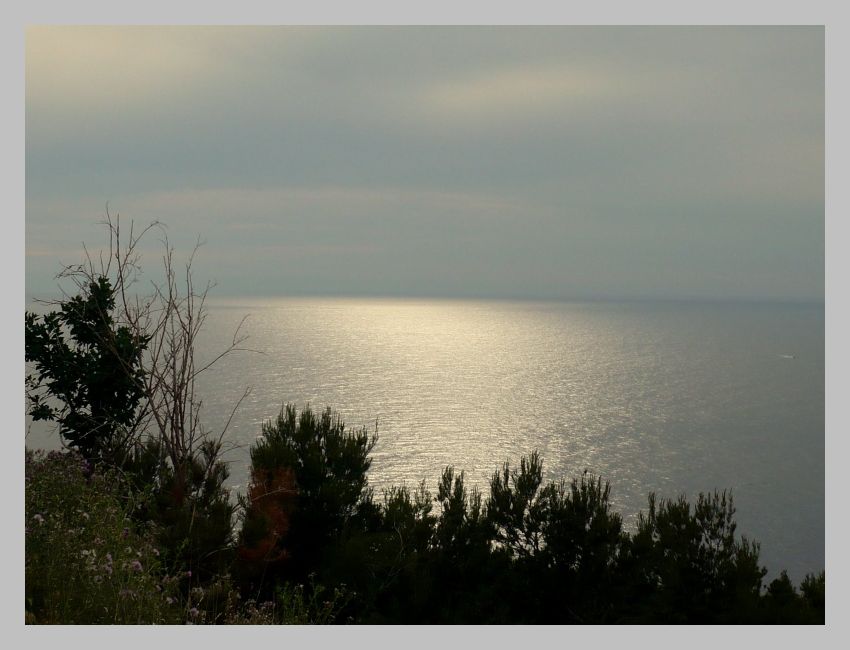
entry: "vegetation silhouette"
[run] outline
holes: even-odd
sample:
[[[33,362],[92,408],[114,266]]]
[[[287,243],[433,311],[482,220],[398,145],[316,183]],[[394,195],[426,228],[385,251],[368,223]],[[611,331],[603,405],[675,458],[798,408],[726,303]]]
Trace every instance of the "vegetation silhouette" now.
[[[726,491],[699,495],[693,507],[684,496],[669,501],[649,495],[648,510],[640,515],[634,532],[624,530],[621,516],[610,508],[610,485],[588,472],[573,480],[543,483],[543,462],[537,452],[522,458],[516,468],[507,463],[491,477],[488,497],[466,487],[463,473],[447,466],[433,496],[422,482],[416,490],[394,486],[377,501],[367,483],[368,455],[376,439],[365,430],[350,432],[329,409],[317,417],[308,406],[299,414],[288,404],[275,421],[267,423],[252,450],[252,476],[287,476],[286,489],[277,492],[278,510],[245,504],[241,542],[271,549],[269,563],[244,555],[249,590],[264,590],[311,575],[326,587],[347,590],[351,597],[341,614],[363,623],[824,623],[824,574],[805,577],[799,593],[784,573],[764,590],[765,569],[759,565],[759,545],[736,535],[733,499]],[[286,512],[287,525],[280,528],[271,512]],[[261,575],[265,586],[250,581]]]
[[[141,421],[140,407],[144,396],[142,377],[141,355],[148,343],[147,337],[114,322],[115,290],[109,278],[102,276],[91,279],[81,294],[61,302],[58,309],[41,316],[30,312],[25,313],[25,361],[33,364],[35,372],[26,376],[28,413],[33,419],[57,422],[60,436],[89,459],[106,458],[116,462]]]
[[[432,495],[424,480],[415,488],[394,485],[377,497],[367,480],[378,432],[349,428],[330,408],[318,413],[286,404],[250,448],[250,485],[234,504],[225,485],[229,473],[221,457],[226,422],[217,437],[202,427],[194,378],[208,366],[195,367],[193,345],[204,319],[204,292],[193,290],[190,260],[185,269],[185,293],[177,287],[170,249],[166,240],[165,280],[147,300],[132,300],[128,290],[139,267],[134,252],[138,236],[122,248],[119,225],[108,222],[114,267],[79,267],[70,273],[77,281],[78,295],[65,297],[47,315],[25,314],[26,359],[34,371],[26,377],[28,413],[34,418],[54,421],[68,452],[26,456],[26,600],[27,622],[78,623],[141,622],[246,623],[652,623],[825,623],[825,573],[806,576],[797,589],[784,571],[766,587],[757,543],[736,535],[735,510],[730,492],[701,493],[693,505],[684,497],[662,500],[651,494],[634,530],[626,530],[621,515],[611,510],[611,485],[591,473],[543,484],[543,461],[536,451],[493,472],[486,493],[467,485],[464,472],[446,466]],[[216,360],[239,347],[238,330],[231,344]]]
[[[199,244],[180,269],[162,226],[155,222],[140,231],[122,231],[120,219],[107,216],[108,252],[63,269],[57,277],[75,285],[77,293],[49,303],[54,308],[44,315],[25,313],[25,359],[33,370],[26,378],[27,410],[34,420],[55,421],[62,443],[81,454],[92,467],[113,468],[129,479],[123,482],[127,499],[135,502],[133,517],[139,521],[156,521],[165,562],[184,566],[186,570],[214,575],[230,562],[234,507],[225,484],[229,472],[221,457],[227,422],[216,437],[201,424],[201,401],[195,390],[196,377],[240,346],[238,328],[231,344],[206,365],[195,364],[194,345],[206,317],[205,301],[209,286],[196,290],[191,267]],[[163,265],[159,279],[152,279],[148,295],[140,295],[132,289],[142,275],[138,250],[142,238],[154,229],[162,233]]]

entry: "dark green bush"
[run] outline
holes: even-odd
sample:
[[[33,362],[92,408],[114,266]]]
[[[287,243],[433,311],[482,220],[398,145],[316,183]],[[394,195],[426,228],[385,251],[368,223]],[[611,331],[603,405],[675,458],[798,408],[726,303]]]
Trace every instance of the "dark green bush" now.
[[[176,570],[193,572],[197,579],[208,580],[226,568],[232,560],[233,523],[235,508],[229,498],[229,492],[225,485],[229,473],[226,465],[219,460],[219,444],[212,441],[205,441],[196,453],[187,457],[176,468],[158,440],[152,439],[136,447],[132,458],[125,463],[125,472],[132,484],[134,492],[142,497],[135,515],[138,520],[157,522],[157,538],[163,550],[163,561]]]
[[[251,447],[252,479],[255,484],[271,481],[282,468],[292,473],[295,494],[293,500],[290,490],[279,490],[280,511],[286,513],[285,533],[271,529],[270,506],[261,507],[253,501],[244,502],[243,528],[239,543],[245,548],[242,557],[270,533],[274,535],[274,558],[285,557],[286,561],[278,568],[286,578],[303,583],[310,574],[323,571],[332,550],[340,546],[350,534],[363,529],[367,510],[371,507],[367,487],[367,472],[371,463],[369,455],[377,439],[365,430],[347,431],[344,423],[328,409],[317,417],[308,406],[298,416],[294,407],[288,404],[276,419],[263,425],[261,438]],[[267,567],[242,566],[248,574],[268,574]]]
[[[446,467],[433,494],[425,488],[390,487],[378,501],[366,483],[370,452],[376,441],[363,430],[351,432],[329,410],[318,416],[287,407],[275,422],[266,424],[252,452],[252,476],[236,547],[230,537],[231,506],[222,492],[226,473],[213,461],[218,453],[212,448],[195,465],[182,468],[182,478],[162,460],[163,452],[152,444],[137,453],[125,473],[95,468],[75,454],[27,455],[27,616],[29,622],[357,623],[824,623],[825,575],[807,576],[797,589],[784,572],[764,589],[758,545],[736,535],[733,501],[727,493],[700,494],[696,502],[651,498],[633,533],[623,529],[621,517],[610,509],[610,485],[587,473],[572,481],[543,482],[543,463],[536,453],[493,474],[488,497],[466,487],[464,473]]]
[[[727,493],[701,494],[693,507],[685,498],[657,501],[653,494],[633,533],[625,532],[620,515],[610,509],[610,485],[587,473],[572,481],[543,482],[542,460],[535,452],[513,468],[507,463],[492,476],[488,498],[466,487],[464,474],[447,466],[433,495],[422,482],[415,491],[403,486],[386,490],[382,501],[376,501],[367,486],[368,455],[374,442],[364,431],[351,435],[327,410],[319,420],[308,408],[299,417],[289,405],[275,423],[268,423],[252,451],[254,485],[268,481],[247,504],[240,538],[244,544],[272,540],[284,552],[279,573],[265,571],[271,585],[315,573],[320,585],[345,588],[350,597],[339,616],[359,622],[400,623],[823,622],[823,578],[807,577],[798,594],[789,582],[777,581],[765,592],[761,583],[765,571],[758,563],[758,545],[735,535],[734,507]],[[278,507],[261,506],[270,495],[277,494]]]
[[[735,535],[734,508],[731,495],[716,492],[710,495],[700,494],[693,510],[684,497],[674,500],[656,500],[655,495],[650,495],[648,513],[640,513],[637,530],[630,540],[630,550],[635,588],[642,594],[640,616],[658,622],[725,622],[755,615],[766,570],[759,565],[759,547],[745,538],[737,539]]]
[[[113,472],[92,472],[89,463],[76,453],[36,454],[28,451],[26,455],[25,513],[26,517],[26,605],[29,622],[75,624],[118,623],[173,623],[186,621],[185,603],[179,594],[179,579],[165,573],[161,562],[162,551],[151,527],[136,525],[133,515],[134,503],[127,501],[121,477]]]
[[[59,303],[59,309],[42,316],[29,312],[25,313],[25,359],[34,366],[35,372],[26,378],[28,412],[34,419],[57,422],[62,439],[90,460],[105,460],[113,464],[121,461],[128,447],[133,444],[143,405],[144,394],[141,358],[149,339],[136,335],[129,327],[117,325],[114,318],[116,290],[108,278],[100,276],[83,287],[80,294]]]

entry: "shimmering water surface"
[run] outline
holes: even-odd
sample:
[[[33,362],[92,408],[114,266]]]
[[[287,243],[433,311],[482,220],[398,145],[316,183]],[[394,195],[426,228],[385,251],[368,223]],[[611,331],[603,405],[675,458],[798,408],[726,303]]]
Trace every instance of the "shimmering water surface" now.
[[[233,487],[244,490],[248,469],[248,446],[259,433],[263,421],[277,414],[284,402],[334,407],[349,426],[377,426],[379,436],[369,481],[376,488],[426,479],[432,488],[445,465],[453,464],[482,488],[501,463],[539,449],[548,478],[573,477],[588,469],[611,481],[613,503],[631,525],[651,490],[665,497],[731,487],[738,510],[739,531],[762,542],[762,559],[772,573],[786,567],[794,580],[824,567],[824,305],[697,303],[556,303],[366,299],[243,299],[211,302],[206,332],[199,353],[201,361],[227,344],[242,316],[249,315],[242,329],[257,352],[237,352],[203,375],[200,386],[208,427],[221,426],[245,387],[253,388],[232,422],[227,438],[243,446],[230,454]]]

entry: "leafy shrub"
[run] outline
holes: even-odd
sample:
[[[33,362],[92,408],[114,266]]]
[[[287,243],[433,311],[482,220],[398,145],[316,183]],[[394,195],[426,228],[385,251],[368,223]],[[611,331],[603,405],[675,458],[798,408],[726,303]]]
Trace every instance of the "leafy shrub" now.
[[[465,487],[464,474],[447,466],[433,495],[422,482],[415,491],[404,486],[387,489],[378,503],[367,485],[368,454],[375,441],[364,431],[350,433],[328,410],[318,419],[306,408],[299,418],[289,406],[252,449],[254,465],[236,550],[226,538],[217,564],[200,573],[200,549],[213,538],[193,537],[180,518],[194,510],[203,519],[205,494],[218,496],[223,478],[202,463],[189,472],[188,484],[197,486],[197,493],[182,495],[186,509],[169,512],[176,502],[160,498],[175,491],[174,477],[166,472],[144,482],[145,466],[161,472],[161,461],[140,454],[130,475],[94,466],[74,452],[26,455],[26,575],[27,623],[154,623],[255,624],[360,622],[385,623],[824,623],[825,574],[806,576],[798,590],[784,572],[763,589],[758,545],[736,535],[732,497],[725,493],[701,494],[693,506],[684,498],[658,501],[653,494],[633,533],[623,531],[621,517],[610,509],[610,485],[587,473],[572,481],[542,482],[542,462],[536,453],[493,474],[488,498]],[[232,581],[226,559],[238,557]]]
[[[761,593],[762,579],[767,571],[759,565],[759,545],[735,536],[734,507],[731,495],[715,492],[711,494],[700,494],[693,510],[685,498],[657,501],[654,495],[650,495],[648,512],[639,514],[638,528],[631,541],[631,555],[637,571],[635,583],[642,586],[646,616],[653,620],[668,622],[723,622],[753,615]]]
[[[311,573],[319,569],[328,550],[341,541],[357,517],[367,491],[367,472],[371,462],[369,455],[376,441],[366,430],[347,431],[343,422],[328,409],[317,417],[308,406],[298,416],[294,407],[288,404],[275,421],[263,424],[262,436],[251,448],[252,484],[248,492],[260,498],[244,501],[243,530],[240,535],[240,556],[246,560],[261,551],[270,557],[289,558],[285,566],[286,577],[301,583]],[[286,489],[274,489],[275,480]]]
[[[60,302],[59,309],[42,316],[29,312],[25,313],[25,360],[34,364],[35,373],[26,377],[28,412],[35,420],[55,421],[64,440],[88,459],[118,461],[134,438],[144,395],[141,365],[141,356],[149,340],[128,327],[115,324],[115,290],[108,278],[101,276],[84,285],[81,294]]]
[[[179,578],[167,576],[162,570],[160,560],[161,550],[156,544],[151,530],[135,526],[131,515],[134,505],[122,499],[123,493],[118,487],[121,478],[113,473],[91,473],[91,465],[76,453],[51,452],[47,455],[28,451],[26,455],[25,511],[26,515],[26,603],[30,622],[73,624],[111,623],[159,623],[180,622],[183,618],[182,601],[179,595]]]
[[[199,578],[208,579],[225,568],[230,559],[232,547],[234,505],[229,501],[229,492],[225,485],[229,472],[227,466],[219,460],[219,443],[205,441],[195,454],[186,456],[176,468],[158,439],[151,439],[136,448],[132,459],[125,463],[125,471],[140,502],[135,515],[137,519],[156,522],[156,537],[163,551],[163,558],[173,570],[192,571]]]
[[[774,579],[768,586],[762,607],[762,622],[769,623],[816,624],[824,624],[825,592],[825,572],[816,575],[808,574],[801,583],[799,593],[788,576],[787,572],[783,570],[778,578]]]

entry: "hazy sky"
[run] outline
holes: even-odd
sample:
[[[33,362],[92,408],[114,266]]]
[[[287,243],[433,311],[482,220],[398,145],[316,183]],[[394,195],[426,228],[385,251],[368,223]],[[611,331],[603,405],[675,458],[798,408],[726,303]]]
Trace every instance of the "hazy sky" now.
[[[364,294],[580,298],[587,297],[688,297],[822,300],[824,288],[824,42],[822,27],[710,28],[94,28],[29,28],[26,41],[26,293],[50,292],[60,263],[79,262],[83,240],[91,249],[102,245],[105,207],[137,222],[164,221],[179,247],[204,237],[197,274],[219,282],[215,295]]]

